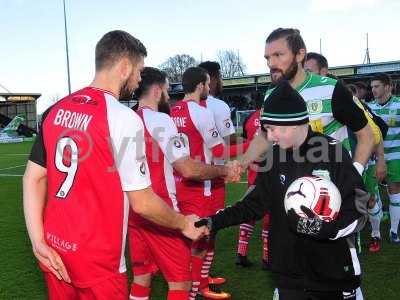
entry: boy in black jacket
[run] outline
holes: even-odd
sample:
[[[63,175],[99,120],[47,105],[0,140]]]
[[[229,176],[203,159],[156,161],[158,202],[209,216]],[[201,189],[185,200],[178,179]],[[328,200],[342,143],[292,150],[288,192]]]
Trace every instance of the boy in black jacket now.
[[[255,185],[249,188],[242,200],[215,215],[200,221],[198,225],[207,224],[211,233],[215,233],[220,229],[245,222],[249,220],[262,218],[267,210],[271,213],[270,243],[271,267],[279,290],[280,300],[331,299],[355,299],[355,290],[360,284],[361,271],[355,247],[355,233],[362,229],[367,219],[367,207],[368,195],[364,190],[362,178],[354,167],[347,151],[335,140],[329,137],[312,131],[307,125],[309,121],[306,104],[299,94],[285,81],[278,85],[266,100],[260,118],[261,123],[267,137],[274,145],[258,174]],[[284,196],[290,184],[299,177],[312,175],[325,176],[331,180],[339,189],[342,199],[342,205],[337,219],[328,223],[321,220],[308,208],[301,206],[308,218],[301,218],[292,209],[286,214],[284,207]]]

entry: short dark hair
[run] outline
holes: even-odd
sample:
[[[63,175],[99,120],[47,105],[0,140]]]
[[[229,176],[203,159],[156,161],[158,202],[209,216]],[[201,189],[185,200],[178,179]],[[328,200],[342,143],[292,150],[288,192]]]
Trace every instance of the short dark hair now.
[[[328,62],[326,58],[326,57],[321,54],[314,52],[309,52],[306,57],[306,61],[310,59],[314,59],[317,62],[319,69],[326,68],[328,68]]]
[[[166,73],[156,68],[150,67],[145,67],[141,73],[141,80],[138,87],[135,91],[135,95],[139,98],[148,92],[150,87],[155,84],[160,85],[162,85],[166,83],[167,76]]]
[[[218,77],[220,74],[220,70],[221,68],[219,63],[214,61],[206,61],[199,64],[198,67],[200,67],[206,70],[208,73],[210,77]]]
[[[295,55],[299,53],[300,49],[305,49],[306,52],[306,46],[302,37],[301,38],[300,32],[298,29],[288,28],[278,28],[271,32],[267,38],[265,43],[269,43],[277,40],[283,38],[286,40],[289,48],[292,52]],[[304,66],[305,58],[302,62],[303,67]]]
[[[206,70],[200,67],[189,67],[183,74],[182,79],[182,83],[183,91],[185,94],[189,93],[193,93],[196,89],[197,85],[201,83],[205,83],[207,80],[207,76],[208,74]]]
[[[392,85],[392,81],[390,76],[388,74],[384,73],[379,73],[373,77],[371,81],[371,82],[376,80],[381,82],[385,85],[389,85],[390,86]]]
[[[107,33],[100,39],[96,46],[95,53],[95,64],[96,70],[100,70],[113,64],[119,59],[124,56],[126,56],[131,59],[135,60],[142,56],[143,57],[147,57],[147,51],[144,45],[137,39],[130,34],[124,31],[120,30],[115,30]]]
[[[361,81],[358,81],[353,84],[359,89],[363,89],[368,90],[368,88],[367,84]]]
[[[357,91],[357,88],[355,84],[347,84],[346,86],[352,94],[352,95],[356,95]]]

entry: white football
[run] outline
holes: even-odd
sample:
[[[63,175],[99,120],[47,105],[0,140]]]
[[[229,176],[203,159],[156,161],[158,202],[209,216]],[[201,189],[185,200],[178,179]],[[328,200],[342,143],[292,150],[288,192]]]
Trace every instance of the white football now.
[[[307,207],[323,220],[329,222],[337,218],[341,204],[341,196],[339,190],[333,182],[324,178],[316,176],[306,176],[297,179],[290,185],[285,195],[284,204],[286,214],[292,207],[299,216],[308,218],[300,208],[301,205]]]

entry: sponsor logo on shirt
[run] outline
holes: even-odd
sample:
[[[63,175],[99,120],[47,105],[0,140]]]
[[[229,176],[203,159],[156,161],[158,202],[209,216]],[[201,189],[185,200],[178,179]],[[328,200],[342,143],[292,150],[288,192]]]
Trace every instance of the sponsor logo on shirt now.
[[[283,174],[279,174],[280,181],[282,185],[284,185],[286,180],[286,176]]]
[[[76,252],[78,247],[77,243],[70,241],[65,240],[49,232],[46,233],[46,238],[49,244],[54,247],[64,252],[71,251]]]
[[[72,102],[79,104],[83,104],[98,105],[98,102],[92,99],[90,96],[86,95],[76,95],[72,97]]]
[[[180,141],[178,140],[180,139],[175,139],[174,142],[173,141],[175,147],[179,149],[183,146],[182,145]]]
[[[140,165],[140,166],[139,170],[142,175],[145,175],[146,173],[146,167],[145,162],[142,162]]]
[[[208,131],[210,132],[212,137],[217,138],[218,136],[218,131],[214,128]]]

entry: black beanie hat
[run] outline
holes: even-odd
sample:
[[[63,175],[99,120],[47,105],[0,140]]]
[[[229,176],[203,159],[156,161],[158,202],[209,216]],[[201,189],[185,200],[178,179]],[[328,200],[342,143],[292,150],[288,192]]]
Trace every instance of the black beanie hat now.
[[[298,92],[291,87],[288,81],[284,80],[275,87],[265,101],[260,116],[261,125],[268,124],[282,126],[288,126],[306,124],[309,122],[309,118],[306,103]]]

